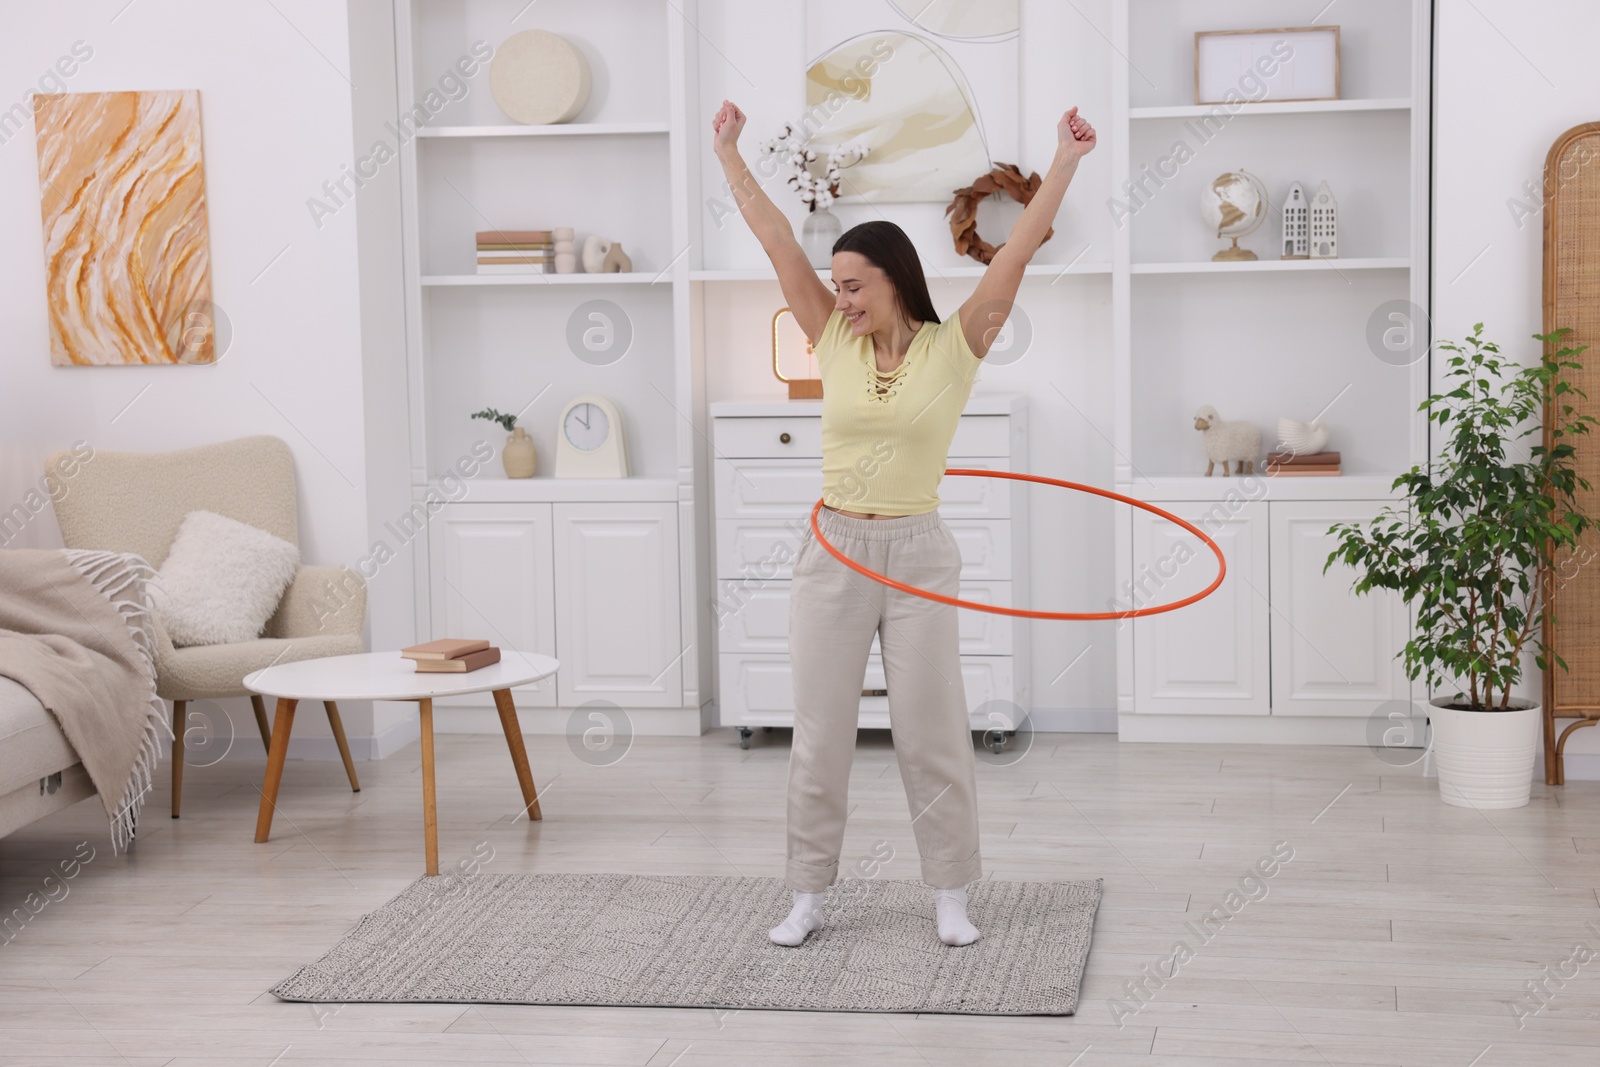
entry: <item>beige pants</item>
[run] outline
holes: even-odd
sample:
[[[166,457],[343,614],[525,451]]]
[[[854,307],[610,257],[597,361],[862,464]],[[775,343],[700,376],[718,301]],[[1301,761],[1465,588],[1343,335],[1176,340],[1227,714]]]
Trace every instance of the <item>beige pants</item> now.
[[[892,734],[921,861],[922,880],[933,888],[959,888],[981,877],[973,741],[960,666],[956,607],[895,590],[850,570],[817,542],[808,522],[792,573],[789,635],[796,713],[787,792],[787,884],[794,891],[821,892],[837,878],[848,805],[848,780],[854,756],[862,686],[873,635],[878,635],[886,678]],[[961,559],[955,539],[937,512],[875,520],[842,516],[823,507],[817,520],[828,542],[852,560],[906,584],[951,596],[957,595]]]

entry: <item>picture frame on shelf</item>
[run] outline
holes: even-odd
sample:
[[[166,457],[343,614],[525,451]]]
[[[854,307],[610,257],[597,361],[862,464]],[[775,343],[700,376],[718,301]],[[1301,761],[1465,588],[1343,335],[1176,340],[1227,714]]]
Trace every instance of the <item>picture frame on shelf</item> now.
[[[1340,99],[1340,38],[1339,25],[1283,28],[1196,31],[1194,45],[1195,104],[1200,105]],[[1242,95],[1248,78],[1266,86],[1267,91],[1258,97]],[[1287,43],[1289,56],[1282,54]]]

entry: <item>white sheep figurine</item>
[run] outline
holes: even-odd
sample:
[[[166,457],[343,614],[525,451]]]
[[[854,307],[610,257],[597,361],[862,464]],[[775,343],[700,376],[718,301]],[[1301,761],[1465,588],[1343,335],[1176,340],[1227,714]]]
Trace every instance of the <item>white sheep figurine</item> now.
[[[1261,435],[1259,427],[1251,422],[1240,420],[1223,422],[1216,409],[1210,405],[1203,405],[1194,414],[1194,428],[1203,432],[1203,442],[1208,461],[1206,476],[1211,476],[1215,465],[1220,462],[1222,475],[1227,477],[1229,461],[1235,462],[1235,474],[1253,473],[1254,460],[1261,452]]]

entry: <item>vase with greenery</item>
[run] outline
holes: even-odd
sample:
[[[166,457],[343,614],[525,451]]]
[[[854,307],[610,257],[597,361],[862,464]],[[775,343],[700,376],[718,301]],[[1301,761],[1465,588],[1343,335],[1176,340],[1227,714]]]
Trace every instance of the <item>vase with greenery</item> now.
[[[1521,676],[1523,651],[1532,650],[1541,671],[1566,664],[1543,645],[1541,623],[1551,613],[1549,576],[1594,522],[1579,506],[1575,493],[1590,486],[1575,470],[1573,438],[1588,433],[1595,417],[1576,413],[1570,399],[1586,395],[1561,376],[1584,350],[1564,345],[1565,328],[1533,336],[1544,345],[1539,364],[1526,366],[1500,357],[1497,345],[1483,341],[1479,322],[1464,345],[1443,341],[1434,347],[1449,354],[1445,393],[1431,395],[1420,407],[1446,437],[1429,470],[1417,465],[1392,483],[1406,490],[1406,500],[1364,523],[1338,523],[1329,530],[1339,541],[1323,569],[1340,560],[1356,569],[1355,593],[1395,589],[1414,611],[1414,633],[1401,654],[1410,679],[1425,675],[1432,697],[1429,711],[1442,800],[1461,807],[1514,807],[1527,802],[1541,719],[1539,703],[1511,695]],[[1524,444],[1524,438],[1543,432],[1538,443]]]
[[[486,408],[470,416],[475,419],[484,419],[498,423],[507,431],[509,435],[502,449],[502,462],[508,478],[525,478],[533,476],[537,467],[537,454],[531,438],[521,426],[517,425],[517,416],[500,412],[492,408]]]

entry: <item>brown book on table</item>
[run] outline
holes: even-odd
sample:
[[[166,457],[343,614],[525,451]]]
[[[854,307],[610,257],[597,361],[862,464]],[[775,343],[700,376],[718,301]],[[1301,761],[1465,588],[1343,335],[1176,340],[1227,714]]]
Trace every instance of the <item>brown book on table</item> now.
[[[1272,477],[1329,476],[1337,476],[1341,474],[1341,470],[1338,466],[1316,467],[1294,466],[1280,466],[1268,465],[1267,474]]]
[[[436,640],[402,649],[400,654],[404,658],[420,661],[440,661],[454,659],[490,648],[489,641],[478,639],[447,639]]]
[[[1319,466],[1338,465],[1341,457],[1339,451],[1325,451],[1297,454],[1292,452],[1276,451],[1267,453],[1267,461],[1269,465],[1277,464],[1294,466],[1305,465]]]
[[[442,660],[431,660],[417,661],[415,667],[416,673],[457,673],[473,671],[500,661],[502,653],[498,647],[491,647],[486,649],[470,653],[460,657]]]

